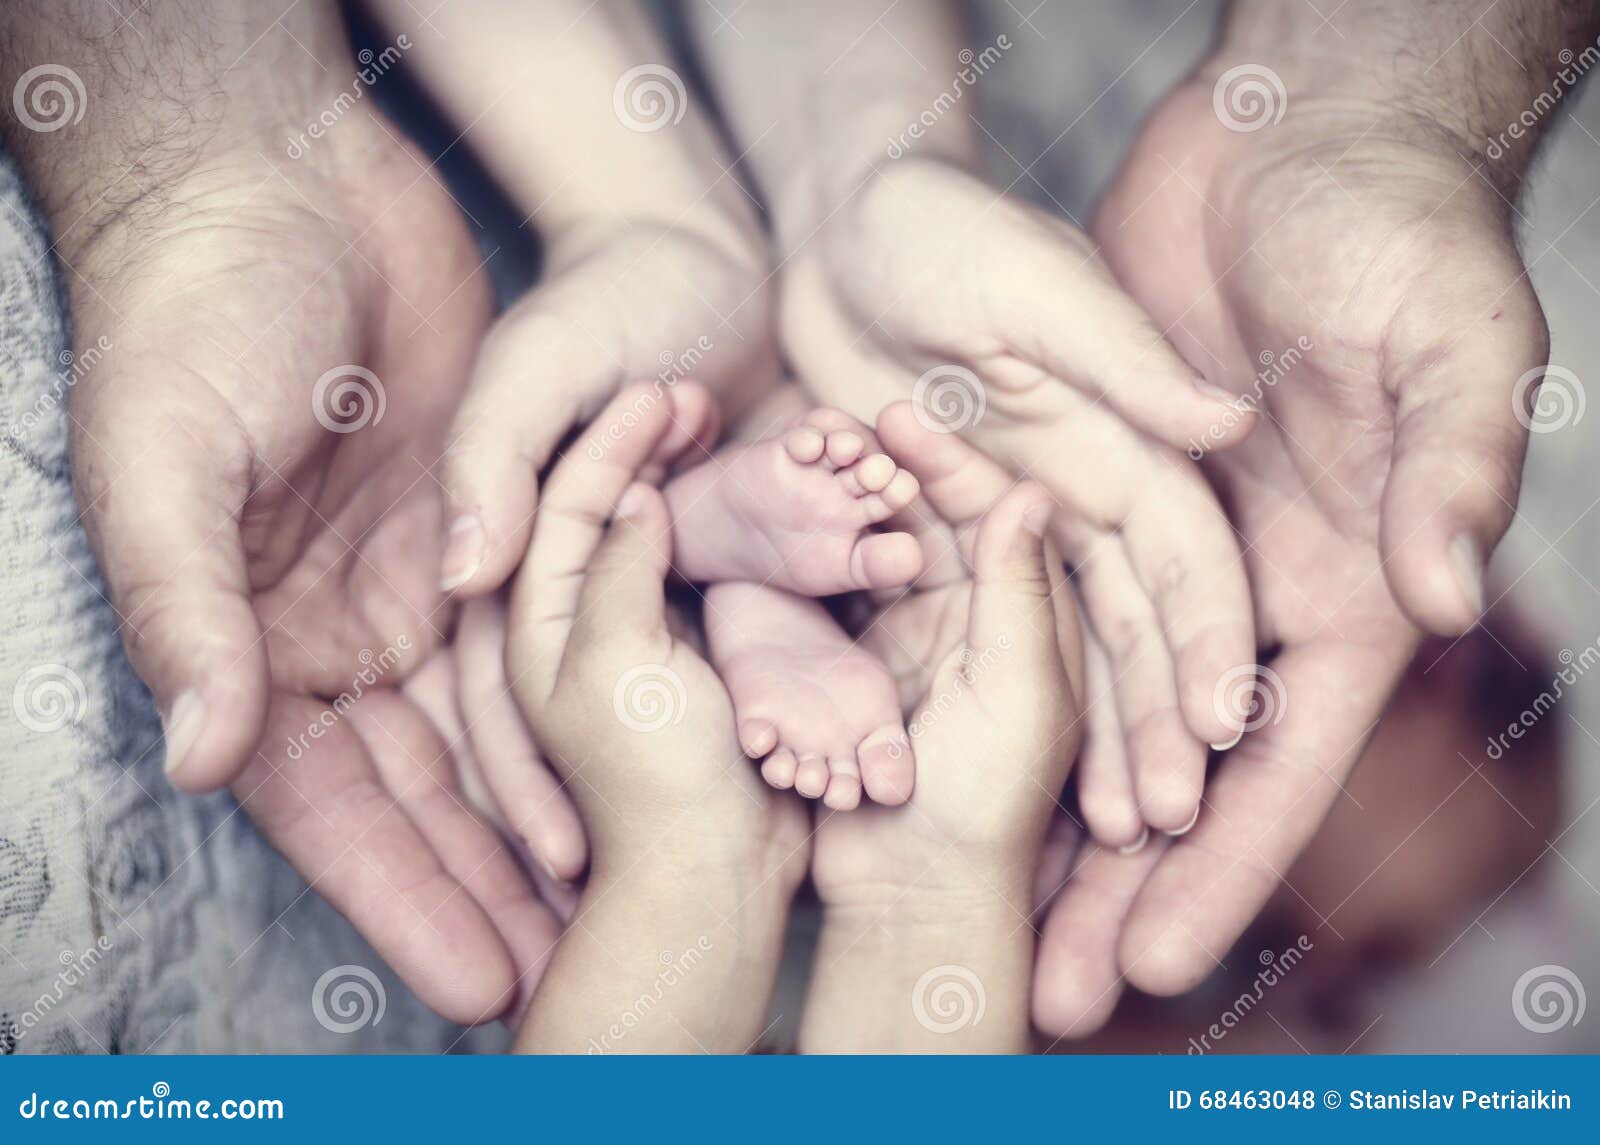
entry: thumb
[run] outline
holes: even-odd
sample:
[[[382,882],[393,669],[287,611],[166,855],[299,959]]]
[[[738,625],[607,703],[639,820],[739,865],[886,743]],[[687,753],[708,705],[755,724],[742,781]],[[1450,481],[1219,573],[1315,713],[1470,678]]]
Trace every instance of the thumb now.
[[[973,557],[974,583],[968,641],[973,651],[1003,649],[1014,652],[1023,670],[1061,662],[1054,595],[1058,579],[1052,575],[1045,534],[1056,506],[1043,486],[1029,480],[1014,486],[987,511],[978,528]]]
[[[607,639],[620,632],[629,640],[642,634],[651,637],[666,635],[664,582],[671,562],[671,517],[663,497],[658,489],[638,481],[628,486],[618,500],[611,523],[592,560],[579,602],[579,615],[574,626],[574,640]]]
[[[523,557],[531,536],[540,472],[577,420],[593,367],[560,349],[572,345],[571,330],[542,330],[538,317],[527,311],[512,311],[484,338],[466,395],[450,429],[442,467],[442,480],[447,498],[446,541],[439,587],[460,596],[478,596],[502,585]]]
[[[1487,559],[1509,526],[1515,510],[1530,428],[1560,428],[1555,422],[1581,408],[1583,393],[1575,376],[1559,367],[1545,367],[1549,337],[1537,302],[1525,280],[1493,308],[1496,317],[1400,387],[1391,466],[1383,494],[1379,542],[1391,591],[1415,624],[1435,634],[1455,635],[1475,625],[1484,607],[1484,572]],[[1535,408],[1530,404],[1541,377],[1546,387]]]
[[[191,791],[209,790],[229,782],[242,770],[264,733],[269,686],[266,649],[252,605],[238,521],[246,493],[248,465],[242,440],[231,447],[219,437],[172,424],[160,425],[150,412],[93,418],[95,430],[75,433],[73,464],[83,518],[120,619],[123,640],[133,666],[153,695],[164,722],[166,771],[176,787]]]

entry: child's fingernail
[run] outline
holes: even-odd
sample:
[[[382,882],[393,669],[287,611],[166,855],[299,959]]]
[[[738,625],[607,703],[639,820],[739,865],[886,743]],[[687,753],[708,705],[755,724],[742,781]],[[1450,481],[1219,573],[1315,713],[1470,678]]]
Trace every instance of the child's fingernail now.
[[[1200,812],[1200,807],[1198,804],[1190,819],[1184,825],[1179,828],[1165,831],[1167,835],[1174,838],[1183,836],[1193,828],[1197,822]]]
[[[1476,541],[1470,534],[1463,532],[1454,537],[1449,547],[1449,556],[1459,586],[1464,596],[1465,602],[1475,617],[1481,616],[1484,608],[1483,564]]]
[[[1146,826],[1135,841],[1122,847],[1117,848],[1118,853],[1122,855],[1132,855],[1138,853],[1147,843],[1149,836],[1149,830]]]
[[[626,489],[616,504],[615,515],[618,519],[629,519],[638,514],[644,505],[646,497],[645,486],[639,483],[634,483]]]
[[[464,514],[455,518],[449,529],[440,582],[440,591],[449,592],[463,584],[475,575],[482,563],[485,545],[485,534],[481,520],[474,514]]]
[[[1202,376],[1197,375],[1193,381],[1194,388],[1204,396],[1215,400],[1232,403],[1237,399],[1238,395],[1227,389],[1208,381]]]
[[[1030,533],[1036,536],[1042,536],[1055,510],[1055,505],[1048,501],[1044,501],[1031,507],[1023,514],[1023,526]]]
[[[1230,750],[1241,742],[1245,731],[1241,727],[1229,741],[1214,743],[1210,744],[1211,749],[1218,752],[1224,752]]]
[[[194,690],[185,690],[177,696],[163,720],[166,751],[164,765],[165,774],[173,775],[181,766],[187,753],[191,750],[204,726],[206,707],[204,700]]]

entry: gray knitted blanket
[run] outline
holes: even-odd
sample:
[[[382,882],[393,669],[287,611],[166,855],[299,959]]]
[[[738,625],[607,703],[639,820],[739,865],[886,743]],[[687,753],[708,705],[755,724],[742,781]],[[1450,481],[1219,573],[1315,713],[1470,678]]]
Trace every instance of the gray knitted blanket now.
[[[497,1030],[463,1034],[418,1004],[344,920],[263,843],[228,795],[196,798],[173,793],[162,778],[160,727],[148,695],[127,663],[74,503],[67,458],[68,394],[76,384],[89,384],[108,347],[71,347],[64,294],[44,226],[9,158],[0,157],[0,1053],[459,1050],[497,1042]]]

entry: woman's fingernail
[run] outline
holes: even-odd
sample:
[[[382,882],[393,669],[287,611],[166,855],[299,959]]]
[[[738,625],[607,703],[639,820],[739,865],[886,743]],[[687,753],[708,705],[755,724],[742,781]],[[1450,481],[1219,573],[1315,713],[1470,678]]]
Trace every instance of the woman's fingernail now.
[[[1198,804],[1193,814],[1186,824],[1179,828],[1165,831],[1168,836],[1176,838],[1184,835],[1190,831],[1197,823],[1201,808]]]
[[[1133,843],[1117,848],[1118,853],[1122,855],[1134,855],[1144,848],[1149,838],[1149,828],[1144,826],[1139,836]]]
[[[170,777],[180,768],[186,756],[194,745],[204,727],[206,708],[204,700],[194,690],[183,690],[175,699],[163,719],[165,750],[164,770]]]
[[[1449,548],[1449,557],[1459,586],[1465,598],[1465,602],[1475,618],[1481,616],[1484,609],[1484,589],[1483,585],[1484,565],[1475,540],[1469,533],[1460,533],[1451,541]]]
[[[474,576],[483,562],[486,536],[481,520],[474,514],[465,514],[455,518],[449,527],[440,583],[441,592],[449,592],[463,584]]]
[[[1244,733],[1244,729],[1240,728],[1230,740],[1224,742],[1214,743],[1210,744],[1211,749],[1218,752],[1225,752],[1237,746],[1242,740]]]
[[[618,519],[629,519],[638,514],[643,507],[646,499],[645,486],[639,483],[634,483],[625,490],[616,504],[615,515]]]

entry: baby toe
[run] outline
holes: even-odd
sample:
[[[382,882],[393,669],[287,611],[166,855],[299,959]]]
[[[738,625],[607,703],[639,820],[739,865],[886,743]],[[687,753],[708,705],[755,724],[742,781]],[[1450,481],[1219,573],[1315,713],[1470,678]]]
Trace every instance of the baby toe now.
[[[771,721],[760,719],[750,719],[741,721],[738,728],[741,745],[746,754],[753,759],[759,759],[769,754],[777,745],[778,736],[776,727]]]
[[[863,488],[869,492],[878,493],[887,488],[897,471],[897,467],[891,458],[884,454],[874,453],[863,458],[851,471]]]
[[[885,805],[897,805],[906,802],[912,794],[915,774],[914,758],[909,738],[902,727],[894,726],[880,729],[863,740],[858,749],[859,767],[866,793],[875,802]]]
[[[852,430],[841,430],[828,433],[826,440],[826,455],[829,462],[838,467],[850,466],[861,456],[866,444],[861,434]]]
[[[912,503],[920,491],[920,485],[916,477],[907,470],[897,468],[891,478],[878,494],[891,511],[897,511]]]
[[[862,431],[865,427],[859,420],[839,408],[831,406],[819,406],[808,411],[800,423],[827,433],[840,430]]]
[[[769,785],[780,790],[786,790],[795,786],[797,770],[797,760],[795,754],[788,748],[780,747],[771,753],[763,763],[761,769],[762,776]]]
[[[819,460],[823,455],[825,447],[825,439],[823,434],[817,430],[809,427],[802,426],[786,432],[783,439],[785,450],[793,460],[805,464],[810,464]]]
[[[818,798],[825,792],[829,779],[829,773],[826,761],[821,755],[808,754],[799,759],[794,779],[794,786],[796,791],[807,798]]]
[[[856,543],[851,553],[850,572],[856,588],[869,590],[900,587],[913,581],[923,571],[922,549],[914,536],[902,532],[864,535]]]
[[[862,789],[860,771],[854,756],[837,756],[829,759],[830,778],[822,802],[831,809],[842,811],[852,810],[859,805]]]

